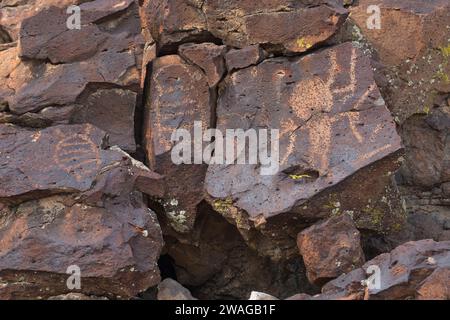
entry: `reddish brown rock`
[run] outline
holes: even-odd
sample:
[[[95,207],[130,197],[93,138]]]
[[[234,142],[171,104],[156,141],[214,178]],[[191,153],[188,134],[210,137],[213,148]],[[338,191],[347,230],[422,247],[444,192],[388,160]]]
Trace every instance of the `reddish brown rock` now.
[[[415,242],[409,242],[396,248],[391,252],[380,255],[368,262],[361,268],[357,269],[330,282],[321,289],[324,294],[330,294],[339,293],[348,295],[366,291],[369,299],[400,299],[413,298],[424,280],[436,270],[440,268],[448,268],[450,265],[450,241],[436,242],[432,240],[422,240]],[[366,288],[364,283],[369,277],[366,272],[370,266],[378,267],[380,271],[380,288],[375,286]]]
[[[258,44],[277,47],[287,51],[300,52],[306,51],[317,44],[323,42],[333,35],[344,20],[347,14],[340,1],[311,1],[308,5],[297,2],[299,1],[283,0],[262,2],[227,0],[229,1],[212,0],[207,2],[203,6],[209,30],[213,35],[221,39],[228,45],[241,48],[251,45]],[[297,22],[302,20],[302,24]]]
[[[0,128],[1,135],[0,174],[2,185],[0,192],[1,213],[0,226],[0,275],[3,284],[0,288],[0,298],[33,298],[53,296],[70,292],[66,285],[66,270],[70,265],[80,266],[82,281],[81,293],[124,298],[133,296],[160,282],[157,264],[162,245],[161,231],[155,215],[143,204],[142,195],[135,190],[155,193],[149,185],[151,180],[156,185],[161,178],[116,147],[107,149],[107,140],[104,132],[90,125],[57,126],[41,130],[30,130],[3,124]]]
[[[222,39],[226,45],[241,48],[256,44],[263,44],[278,50],[278,49],[296,52],[303,52],[318,44],[323,42],[333,35],[345,19],[347,12],[343,7],[341,1],[315,1],[305,4],[290,0],[267,1],[263,2],[229,0],[225,1],[210,0],[205,2],[184,0],[160,0],[156,1],[143,1],[143,17],[144,23],[149,23],[153,38],[162,46],[173,45],[195,39],[199,40],[213,36]],[[303,24],[297,23],[302,20]]]
[[[125,298],[134,296],[159,282],[159,271],[156,263],[160,253],[162,242],[159,226],[153,213],[148,211],[139,198],[135,196],[118,198],[105,201],[104,208],[78,203],[69,197],[56,196],[23,203],[10,209],[3,209],[0,227],[1,256],[0,261],[0,276],[6,285],[0,288],[0,298],[11,299],[47,297],[70,292],[66,285],[66,281],[70,275],[65,273],[70,266],[77,265],[81,272],[81,293]],[[23,293],[17,289],[19,285],[24,287]]]
[[[450,300],[450,268],[443,268],[441,269],[437,269],[427,278],[423,282],[420,286],[417,291],[417,300]]]
[[[226,78],[219,98],[217,110],[217,127],[223,132],[227,129],[257,129],[264,128],[280,130],[280,166],[277,174],[262,176],[259,165],[210,165],[206,177],[206,188],[212,205],[246,233],[256,225],[274,242],[277,237],[286,237],[288,232],[295,237],[305,226],[305,220],[318,220],[336,212],[353,211],[357,226],[380,231],[400,224],[402,210],[395,189],[387,191],[390,181],[389,176],[398,168],[397,157],[401,144],[392,118],[373,79],[369,60],[358,50],[348,43],[302,58],[291,59],[281,58],[268,59],[256,66],[237,71]],[[261,244],[254,244],[255,248],[262,248]],[[245,236],[254,239],[254,234]]]
[[[133,153],[136,148],[134,137],[134,108],[139,106],[138,100],[141,95],[141,74],[143,41],[139,24],[138,7],[134,1],[98,0],[80,5],[82,20],[82,29],[69,30],[65,24],[68,17],[66,2],[49,3],[47,7],[40,7],[40,2],[26,16],[21,24],[19,38],[19,45],[17,49],[12,46],[0,53],[10,64],[1,67],[0,77],[5,79],[0,86],[0,103],[7,113],[3,115],[2,123],[7,121],[31,127],[43,127],[63,123],[69,123],[75,109],[75,124],[81,120],[94,124],[110,133],[112,142]],[[104,119],[100,106],[93,107],[92,103],[100,96],[104,97],[102,109],[109,109],[109,119]],[[113,100],[111,94],[105,95],[104,89],[111,89],[110,93],[121,88],[129,93]],[[48,112],[48,109],[61,108],[61,112]],[[122,134],[126,132],[124,136],[119,136],[117,130]]]
[[[368,42],[374,52],[374,57],[379,63],[376,70],[377,82],[380,86],[387,103],[400,123],[414,114],[431,112],[437,96],[441,93],[450,93],[450,68],[448,50],[450,46],[450,3],[446,0],[419,1],[401,0],[363,0],[351,9],[351,18],[360,30],[359,32]],[[375,5],[380,8],[381,24],[380,29],[368,29],[367,22],[372,14],[367,12],[368,7]]]
[[[198,204],[204,199],[203,190],[203,184],[206,169],[205,165],[192,163],[179,165],[172,162],[171,151],[175,143],[170,139],[176,129],[184,129],[193,134],[194,122],[198,121],[204,129],[210,127],[211,109],[211,98],[207,78],[200,68],[186,63],[177,54],[159,58],[153,61],[152,67],[153,71],[151,77],[149,88],[150,92],[149,105],[146,106],[148,115],[145,125],[145,135],[147,155],[152,169],[156,172],[164,176],[165,196],[158,201],[164,209],[170,225],[177,232],[188,232],[193,227]]]
[[[252,46],[246,47],[242,49],[233,49],[228,52],[225,57],[228,71],[230,72],[237,69],[242,69],[248,67],[252,65],[256,65],[264,59],[266,55],[263,49],[258,45],[254,45]]]
[[[405,162],[400,172],[406,184],[429,188],[447,181],[450,179],[450,161],[448,161],[448,150],[450,150],[450,142],[447,137],[450,132],[450,110],[437,110],[431,115],[425,118],[421,116],[414,116],[407,120],[402,127],[401,132],[406,149],[405,158]]]
[[[190,42],[194,40],[200,41],[208,37],[206,22],[202,9],[202,1],[194,0],[144,0],[141,4],[141,23],[144,28],[144,33],[149,32],[153,38],[161,47],[167,46],[174,46],[183,43]]]
[[[297,243],[307,269],[307,275],[310,281],[318,285],[322,285],[330,280],[363,265],[365,261],[360,241],[360,233],[356,228],[352,219],[349,214],[343,214],[337,217],[333,217],[326,221],[315,225],[301,232],[298,236]]]
[[[134,128],[135,106],[137,102],[137,94],[131,90],[113,89],[99,89],[93,93],[84,101],[81,106],[72,112],[71,119],[71,123],[89,123],[109,133],[109,141],[111,145],[116,145],[123,149],[132,151],[136,149],[134,133]]]
[[[226,51],[226,46],[219,46],[212,43],[203,43],[201,44],[185,44],[179,47],[179,54],[189,62],[194,64],[201,68],[208,78],[209,87],[215,87],[222,78],[226,70],[225,68],[224,55]]]
[[[0,143],[2,147],[0,155],[0,176],[3,182],[0,188],[0,202],[6,201],[10,203],[19,202],[23,200],[55,193],[82,192],[91,193],[100,188],[106,183],[109,172],[129,167],[122,175],[130,174],[129,171],[135,173],[127,178],[127,183],[133,186],[137,179],[150,179],[146,168],[137,164],[126,153],[113,149],[106,149],[106,133],[90,125],[56,126],[38,131],[25,129],[7,124],[0,124]],[[159,178],[155,174],[154,178],[155,184]],[[119,191],[122,186],[115,186]]]

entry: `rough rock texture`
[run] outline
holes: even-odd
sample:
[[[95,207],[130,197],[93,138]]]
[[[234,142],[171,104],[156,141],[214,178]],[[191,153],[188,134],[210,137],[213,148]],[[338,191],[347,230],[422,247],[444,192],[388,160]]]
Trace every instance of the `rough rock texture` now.
[[[367,280],[366,271],[369,266],[379,266],[381,273],[380,288],[369,288],[368,291],[370,299],[400,299],[413,298],[417,295],[416,291],[421,288],[426,291],[421,285],[435,281],[436,276],[443,276],[446,274],[433,274],[434,271],[443,268],[448,268],[450,264],[450,242],[436,242],[432,240],[422,240],[417,242],[409,242],[396,248],[392,252],[383,254],[366,263],[362,268],[357,269],[330,282],[322,288],[322,293],[335,293],[343,291],[347,295],[358,292],[365,291],[362,281]]]
[[[161,282],[158,286],[158,292],[157,299],[160,300],[197,300],[191,294],[189,290],[185,288],[175,280],[168,278]]]
[[[193,134],[194,130],[194,122],[198,121],[203,129],[209,128],[211,119],[211,99],[207,76],[198,66],[191,65],[184,61],[177,55],[169,55],[154,60],[152,64],[152,76],[150,84],[150,105],[146,106],[148,114],[145,125],[145,129],[147,155],[152,169],[164,176],[164,188],[166,192],[163,199],[158,199],[159,203],[166,209],[166,213],[174,230],[181,233],[190,231],[194,224],[198,204],[204,199],[203,192],[203,183],[206,167],[201,164],[194,164],[194,151],[192,155],[192,164],[178,165],[172,161],[171,154],[175,141],[171,141],[172,132],[176,129],[184,129]]]
[[[160,282],[157,264],[162,245],[161,232],[155,214],[144,205],[141,194],[136,191],[138,177],[152,178],[151,172],[118,148],[107,148],[106,133],[90,125],[74,125],[58,126],[40,130],[30,130],[3,123],[0,127],[0,175],[2,183],[0,194],[0,275],[1,279],[0,298],[31,298],[55,296],[69,291],[66,285],[68,267],[74,265],[81,269],[81,293],[120,298],[131,297]]]
[[[316,293],[318,289],[308,283],[305,273],[305,268],[298,256],[286,261],[274,263],[270,259],[259,256],[256,251],[248,248],[238,231],[222,217],[203,204],[200,208],[195,227],[189,236],[171,235],[166,236],[166,249],[165,253],[173,259],[173,263],[178,282],[185,286],[190,288],[194,296],[200,299],[248,299],[252,291],[264,292],[282,298],[292,295],[302,289],[309,293]],[[162,218],[161,225],[165,234],[170,234],[164,228],[167,224]]]
[[[0,299],[174,299],[220,299],[277,298],[293,300],[449,299],[450,199],[450,62],[450,5],[448,0],[69,0],[0,0]],[[220,135],[214,136],[215,151],[207,141],[198,141],[200,131],[210,128],[227,129],[279,129],[280,168],[269,175],[260,175],[266,168],[260,156],[254,164],[204,163],[198,154],[220,160]],[[365,287],[369,263],[378,263],[382,272],[382,288],[375,290]],[[69,266],[81,268],[81,289],[69,289]],[[380,7],[381,29],[374,29],[366,22],[375,22],[373,5]],[[179,133],[193,153],[180,154],[180,137],[172,134]],[[79,8],[80,29],[70,26]],[[264,137],[259,136],[258,152],[264,152]],[[172,155],[186,156],[182,164]]]
[[[305,263],[307,270],[307,276],[311,282],[319,285],[350,271],[363,265],[365,261],[360,241],[360,233],[356,228],[350,215],[346,214],[335,217],[306,229],[300,233],[297,240],[299,249]]]
[[[45,127],[57,122],[76,123],[81,120],[91,123],[110,133],[112,137],[111,141],[127,151],[135,152],[134,126],[132,122],[137,101],[137,96],[141,94],[140,83],[140,73],[143,42],[140,31],[137,3],[131,0],[124,1],[114,0],[98,0],[80,5],[82,20],[80,29],[69,30],[65,23],[69,15],[66,12],[67,4],[77,3],[81,1],[63,1],[44,4],[41,0],[34,6],[26,4],[16,7],[4,7],[2,13],[6,12],[6,19],[10,10],[26,10],[17,36],[18,44],[0,52],[1,58],[9,61],[0,68],[0,75],[3,79],[0,88],[0,105],[7,106],[8,115],[16,116],[16,121],[28,125],[30,121],[21,120],[20,116],[31,114],[41,119],[41,123],[34,126]],[[103,100],[103,108],[116,115],[105,121],[104,117],[105,111],[99,110],[100,106],[91,107],[93,103],[97,104],[99,98]],[[55,115],[55,111],[48,115],[48,108],[58,109],[59,114]],[[123,136],[120,128],[126,128],[129,132]],[[111,16],[115,16],[114,23],[106,22]],[[71,118],[74,109],[76,121]],[[102,89],[112,89],[106,94]],[[8,26],[9,20],[4,23]]]
[[[328,39],[339,27],[347,16],[347,12],[342,5],[342,1],[338,0],[300,2],[291,0],[263,1],[256,4],[252,1],[220,0],[197,1],[185,0],[160,0],[156,1],[146,0],[143,5],[144,11],[143,19],[149,24],[150,31],[154,39],[162,46],[171,46],[191,40],[201,41],[203,39],[213,36],[220,39],[227,45],[240,48],[255,44],[262,44],[279,50],[295,52],[303,52]],[[303,20],[302,24],[296,23]]]
[[[386,230],[389,224],[382,221],[387,215],[391,227],[401,221],[401,208],[395,209],[395,191],[386,193],[390,173],[394,172],[398,166],[396,155],[402,146],[393,121],[373,79],[370,64],[360,51],[348,43],[304,57],[292,59],[282,58],[268,59],[258,65],[234,72],[225,79],[217,108],[217,126],[223,133],[227,129],[280,128],[280,170],[274,175],[261,176],[259,165],[210,165],[206,177],[206,188],[212,205],[246,233],[253,225],[260,226],[266,234],[279,233],[281,237],[286,237],[286,230],[294,223],[304,223],[308,219],[320,219],[336,211],[349,211],[354,213],[357,226],[375,230]],[[382,208],[375,204],[380,199],[393,204]],[[271,228],[271,224],[284,223],[283,227]],[[341,189],[335,193],[331,187],[339,185]],[[351,175],[356,180],[352,183],[347,180]],[[269,236],[271,242],[276,240],[277,236]],[[372,180],[367,189],[362,186]],[[346,193],[353,196],[346,199]],[[251,221],[246,221],[247,214]]]
[[[417,294],[418,300],[450,300],[450,268],[438,268],[428,277],[426,278],[417,290]]]

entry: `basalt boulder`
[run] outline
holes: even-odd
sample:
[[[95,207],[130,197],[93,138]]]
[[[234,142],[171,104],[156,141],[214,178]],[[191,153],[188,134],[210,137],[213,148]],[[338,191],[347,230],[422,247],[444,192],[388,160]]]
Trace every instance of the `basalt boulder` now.
[[[179,233],[189,232],[193,227],[198,206],[204,198],[203,188],[206,166],[200,162],[194,160],[194,153],[199,151],[202,155],[202,144],[194,150],[194,128],[195,122],[199,125],[198,129],[204,130],[210,127],[211,117],[212,99],[207,77],[200,67],[185,62],[179,55],[170,55],[153,60],[151,77],[149,87],[149,99],[146,106],[146,117],[144,125],[145,144],[147,152],[147,157],[152,170],[164,176],[164,197],[154,197],[155,205],[160,206],[167,217],[169,223],[173,230]],[[174,141],[172,135],[178,131],[192,135],[192,150],[186,162],[174,161],[172,155],[183,155],[179,152],[172,152],[174,147],[181,141],[180,136],[176,136]],[[191,141],[186,144],[191,148]]]
[[[65,274],[69,267],[76,266],[81,273],[81,293],[120,298],[128,298],[157,284],[160,279],[157,263],[163,242],[160,228],[155,214],[144,204],[141,191],[154,194],[160,177],[116,147],[108,147],[107,134],[92,125],[67,125],[38,130],[26,129],[3,123],[0,127],[0,176],[2,183],[0,194],[0,275],[1,281],[0,296],[4,298],[44,298],[72,292],[65,283],[71,274]]]
[[[429,293],[432,299],[432,290],[441,291],[438,295],[442,294],[442,287],[445,291],[445,285],[436,283],[436,278],[442,277],[443,280],[448,276],[443,269],[449,268],[450,260],[450,241],[436,242],[432,240],[423,240],[415,242],[408,242],[398,247],[391,252],[380,255],[368,262],[361,268],[357,269],[330,282],[321,289],[324,294],[336,294],[338,293],[347,295],[366,292],[366,299],[399,299],[416,298]]]
[[[49,3],[45,6],[37,4],[22,20],[18,34],[18,47],[12,45],[0,53],[4,59],[10,61],[9,65],[3,65],[0,76],[4,79],[0,87],[0,105],[4,106],[1,114],[2,122],[11,122],[26,126],[43,127],[64,123],[91,123],[110,133],[112,143],[131,153],[137,149],[134,139],[134,113],[136,108],[140,108],[139,99],[142,94],[141,83],[142,49],[144,44],[139,23],[138,6],[135,1],[98,0],[79,5],[81,22],[80,28],[70,29],[67,22],[70,16],[67,12],[68,2]],[[103,105],[99,111],[98,97],[101,97]],[[102,118],[106,113],[111,115],[107,122]],[[6,10],[19,10],[21,5],[14,9],[2,8]],[[79,4],[75,0],[69,4]],[[104,90],[110,90],[107,94]]]
[[[143,22],[148,24],[151,33],[162,49],[174,47],[179,44],[192,41],[199,42],[204,42],[209,39],[219,39],[229,46],[241,48],[251,45],[260,44],[277,51],[296,52],[304,52],[318,44],[323,43],[334,34],[345,19],[348,13],[341,0],[315,1],[304,2],[289,0],[265,1],[243,1],[229,0],[225,1],[211,0],[204,1],[184,0],[160,0],[156,1],[143,1]]]
[[[239,228],[249,243],[263,253],[274,257],[285,254],[295,254],[295,239],[299,231],[312,222],[340,212],[353,214],[356,225],[360,228],[383,232],[393,228],[400,228],[404,217],[398,193],[391,182],[392,175],[399,166],[399,153],[402,147],[395,124],[373,79],[370,61],[348,42],[301,58],[276,58],[268,59],[257,65],[240,70],[228,75],[221,86],[217,109],[217,128],[225,135],[226,129],[279,129],[279,167],[275,174],[263,176],[261,156],[256,164],[209,165],[205,184],[210,204]]]

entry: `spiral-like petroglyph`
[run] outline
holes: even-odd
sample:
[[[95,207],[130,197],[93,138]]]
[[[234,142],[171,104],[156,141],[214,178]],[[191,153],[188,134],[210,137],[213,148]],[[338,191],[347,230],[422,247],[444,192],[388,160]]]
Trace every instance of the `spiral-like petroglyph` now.
[[[87,176],[91,175],[98,171],[101,164],[99,147],[90,139],[88,133],[84,133],[66,137],[59,141],[56,146],[54,155],[54,159],[58,166],[79,181],[83,180]]]

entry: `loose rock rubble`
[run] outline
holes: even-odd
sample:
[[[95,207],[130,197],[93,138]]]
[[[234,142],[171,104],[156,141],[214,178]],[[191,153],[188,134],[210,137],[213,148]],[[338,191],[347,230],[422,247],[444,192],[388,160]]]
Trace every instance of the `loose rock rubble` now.
[[[446,0],[415,1],[405,0],[277,0],[273,1],[225,0],[4,0],[0,1],[0,299],[90,300],[146,298],[165,300],[228,299],[279,300],[450,299],[450,3]],[[219,160],[220,135],[214,136],[216,151],[209,150],[207,140],[187,142],[193,148],[186,164],[174,161],[173,153],[180,151],[173,135],[181,129],[195,137],[197,130],[218,129],[225,139],[228,129],[247,131],[268,129],[270,139],[279,134],[279,144],[270,141],[266,146],[279,156],[279,168],[266,175],[267,165],[260,156],[265,146],[259,142],[256,164],[204,162],[205,155]],[[377,6],[381,15],[380,29],[371,27],[369,6]],[[67,9],[79,8],[81,28],[69,28],[68,18],[75,12]]]

